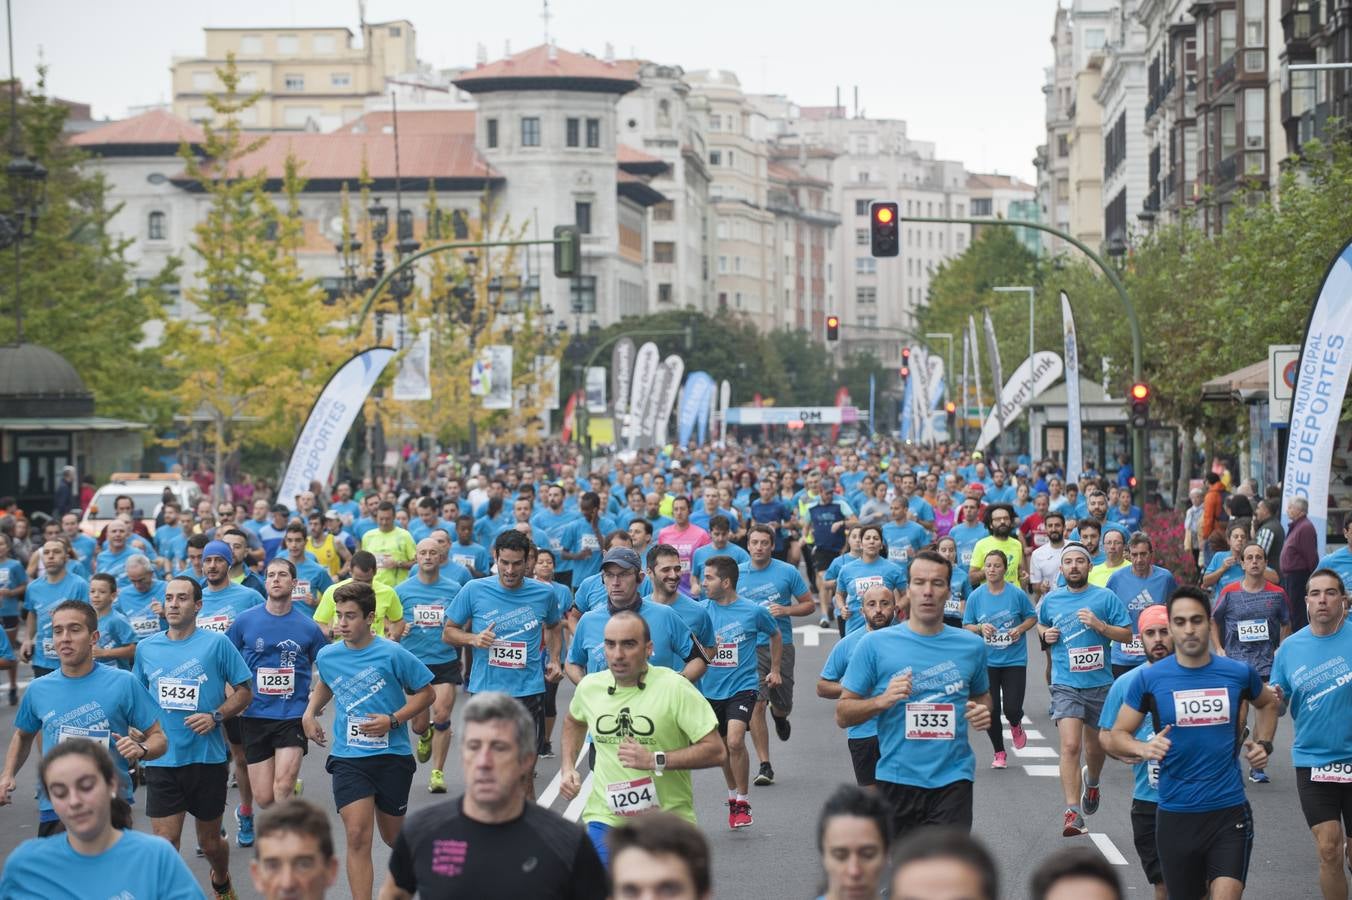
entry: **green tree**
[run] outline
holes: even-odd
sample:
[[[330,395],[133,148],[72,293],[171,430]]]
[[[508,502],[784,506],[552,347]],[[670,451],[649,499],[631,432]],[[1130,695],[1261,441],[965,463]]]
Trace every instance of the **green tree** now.
[[[161,421],[167,409],[151,390],[165,381],[157,352],[144,341],[143,324],[164,314],[163,286],[174,279],[172,266],[148,284],[137,287],[125,252],[132,242],[111,232],[111,220],[119,208],[109,201],[109,188],[103,178],[84,169],[87,157],[65,139],[62,130],[69,110],[45,94],[45,70],[40,68],[35,90],[22,96],[18,104],[19,141],[24,151],[47,169],[46,203],[33,234],[14,252],[0,253],[0,291],[7,295],[9,315],[0,318],[0,342],[12,342],[16,336],[16,304],[21,304],[24,340],[47,347],[61,354],[73,365],[93,393],[99,414]],[[3,105],[3,129],[8,133],[12,122],[7,103]],[[0,194],[9,195],[9,188],[0,169]]]

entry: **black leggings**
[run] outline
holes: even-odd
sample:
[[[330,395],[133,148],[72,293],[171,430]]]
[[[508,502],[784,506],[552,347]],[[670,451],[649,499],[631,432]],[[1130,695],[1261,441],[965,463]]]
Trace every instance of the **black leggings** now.
[[[1008,667],[987,667],[992,703],[992,717],[988,733],[995,752],[1004,752],[1005,748],[1002,733],[1002,707],[1006,718],[1012,726],[1019,726],[1023,718],[1027,671],[1026,666],[1012,666]]]

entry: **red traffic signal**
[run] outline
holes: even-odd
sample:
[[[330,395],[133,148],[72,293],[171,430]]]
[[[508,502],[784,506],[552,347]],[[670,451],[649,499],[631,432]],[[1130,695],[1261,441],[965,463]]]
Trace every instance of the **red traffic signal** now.
[[[956,404],[952,401],[948,401],[945,405],[945,412],[951,415],[956,412]]]
[[[896,202],[876,201],[870,204],[870,236],[871,256],[876,257],[896,257],[899,253],[899,231],[898,226],[899,206]]]
[[[1150,394],[1150,389],[1148,385],[1143,383],[1136,383],[1131,388],[1131,398],[1135,401],[1148,401]]]
[[[1152,391],[1148,384],[1138,382],[1131,386],[1129,393],[1131,403],[1130,420],[1132,427],[1143,429],[1147,427],[1149,419],[1149,402]]]
[[[826,318],[826,339],[830,342],[838,341],[840,321],[836,315],[831,315]]]

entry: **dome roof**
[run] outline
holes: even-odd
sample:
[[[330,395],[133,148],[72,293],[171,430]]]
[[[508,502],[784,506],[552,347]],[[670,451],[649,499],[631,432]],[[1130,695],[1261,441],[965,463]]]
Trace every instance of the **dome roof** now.
[[[93,415],[93,396],[76,370],[65,358],[51,349],[30,343],[0,346],[0,416],[34,417],[58,415]]]

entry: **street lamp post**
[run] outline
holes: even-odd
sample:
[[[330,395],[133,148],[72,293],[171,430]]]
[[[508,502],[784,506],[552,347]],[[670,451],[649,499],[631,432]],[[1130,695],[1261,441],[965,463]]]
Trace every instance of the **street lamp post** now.
[[[1029,323],[1028,342],[1028,394],[1029,398],[1027,424],[1028,453],[1031,459],[1033,448],[1033,421],[1032,398],[1034,381],[1033,374],[1033,358],[1035,350],[1034,310],[1035,289],[1030,286],[996,286],[991,289],[998,293],[1011,293],[1026,292],[1028,296],[1028,319]],[[998,392],[1003,390],[1003,385],[997,385],[995,389],[997,393],[997,409],[999,400]]]

